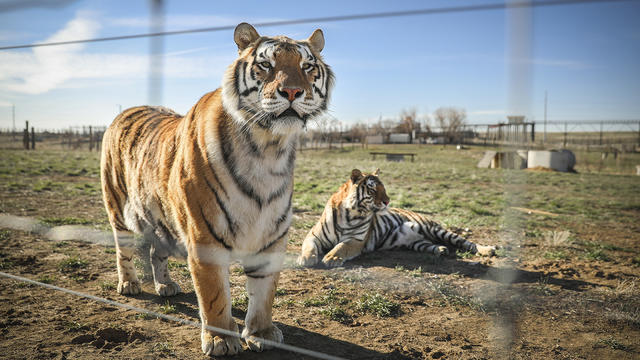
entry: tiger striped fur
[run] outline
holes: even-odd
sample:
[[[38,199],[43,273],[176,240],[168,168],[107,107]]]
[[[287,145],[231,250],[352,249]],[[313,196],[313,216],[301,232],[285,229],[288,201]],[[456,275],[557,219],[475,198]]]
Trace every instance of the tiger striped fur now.
[[[378,170],[370,174],[363,173],[357,169],[353,169],[351,176],[329,200],[320,219],[309,232],[303,242],[301,254],[296,262],[303,266],[314,266],[321,260],[328,267],[341,266],[346,261],[354,258],[362,253],[400,248],[406,248],[416,251],[439,255],[448,255],[448,246],[483,255],[492,255],[496,247],[479,245],[464,239],[460,236],[443,228],[438,224],[422,215],[411,211],[388,207],[389,200],[384,186],[378,176]]]
[[[138,233],[150,246],[151,264],[156,291],[163,297],[178,294],[182,290],[169,276],[166,262],[169,255],[182,251],[186,253],[203,324],[234,331],[239,330],[232,317],[228,277],[229,263],[237,261],[244,265],[249,303],[242,335],[250,349],[260,351],[269,347],[260,338],[282,342],[282,333],[271,321],[273,299],[287,242],[287,234],[292,218],[291,203],[293,187],[293,174],[298,136],[308,121],[325,111],[334,77],[319,55],[324,46],[324,35],[317,29],[307,40],[295,41],[286,37],[261,37],[251,25],[243,23],[236,27],[234,38],[239,50],[239,57],[225,72],[221,89],[205,94],[183,117],[166,108],[146,106],[127,109],[118,116],[104,134],[101,164],[103,198],[115,239],[119,281],[118,293],[134,296],[142,291],[132,260],[134,255],[133,236]],[[206,355],[231,355],[243,350],[239,338],[208,331],[203,327],[201,334],[202,350]]]

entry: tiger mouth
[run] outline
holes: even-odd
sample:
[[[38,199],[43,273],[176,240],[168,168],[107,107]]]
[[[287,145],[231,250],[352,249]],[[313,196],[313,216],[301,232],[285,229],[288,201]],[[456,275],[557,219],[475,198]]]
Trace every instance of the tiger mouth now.
[[[303,118],[292,108],[290,107],[284,111],[280,114],[276,116],[276,119],[278,119],[290,117],[294,117],[302,120]]]

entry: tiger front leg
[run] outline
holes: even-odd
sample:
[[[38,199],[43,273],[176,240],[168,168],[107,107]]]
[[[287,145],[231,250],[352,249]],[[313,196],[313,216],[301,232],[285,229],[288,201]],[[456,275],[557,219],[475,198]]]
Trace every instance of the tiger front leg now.
[[[274,347],[263,340],[268,340],[277,343],[283,343],[283,335],[280,329],[272,323],[272,308],[277,284],[279,276],[279,272],[268,274],[247,274],[247,290],[249,297],[249,301],[247,313],[245,321],[245,327],[242,333],[242,336],[251,350],[259,352]]]
[[[301,266],[308,267],[315,266],[319,262],[321,254],[319,240],[313,235],[312,230],[304,240],[302,246],[301,255],[297,259],[297,264]]]
[[[233,318],[231,313],[230,292],[229,285],[228,264],[220,264],[212,263],[211,259],[196,258],[189,254],[189,266],[192,277],[197,298],[202,325],[201,336],[201,342],[202,350],[207,356],[235,355],[243,349],[239,336],[224,334],[205,328],[209,326],[224,329],[234,333],[238,333],[238,327]]]
[[[351,239],[346,241],[342,242],[337,245],[330,251],[325,255],[322,261],[327,267],[335,267],[340,266],[346,261],[354,258],[361,254],[365,243],[364,240],[355,239]]]

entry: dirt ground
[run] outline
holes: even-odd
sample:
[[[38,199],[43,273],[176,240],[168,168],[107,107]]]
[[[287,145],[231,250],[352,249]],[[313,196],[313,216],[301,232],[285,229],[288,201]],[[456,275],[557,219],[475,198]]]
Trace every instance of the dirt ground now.
[[[274,307],[274,320],[283,332],[286,344],[351,359],[640,359],[640,291],[638,259],[640,248],[636,227],[579,225],[578,238],[594,240],[605,239],[612,247],[609,261],[579,257],[540,257],[542,244],[524,241],[506,248],[506,256],[487,258],[463,255],[439,259],[405,250],[365,255],[337,269],[303,269],[292,266],[308,227],[293,225],[285,269],[282,273]],[[0,357],[8,359],[112,359],[202,358],[198,329],[40,287],[0,277]],[[196,299],[184,261],[171,262],[172,275],[185,292],[169,299],[155,295],[152,283],[147,280],[140,296],[127,297],[116,294],[117,278],[113,248],[76,241],[55,242],[33,233],[4,229],[0,233],[0,271],[17,275],[190,320],[199,321]],[[77,217],[79,213],[104,228],[104,213],[98,195],[44,191],[35,193],[18,189],[0,193],[1,212],[30,217]],[[236,266],[230,272],[234,316],[242,327],[245,312],[244,276]],[[246,350],[232,359],[300,359],[309,357],[282,350],[273,350],[258,354]],[[470,240],[483,244],[508,245],[495,229],[479,228],[466,233]],[[382,295],[388,314],[365,309],[362,298],[368,295]],[[308,212],[295,211],[295,224],[312,224],[317,216]],[[81,176],[53,179],[70,182],[95,181]]]

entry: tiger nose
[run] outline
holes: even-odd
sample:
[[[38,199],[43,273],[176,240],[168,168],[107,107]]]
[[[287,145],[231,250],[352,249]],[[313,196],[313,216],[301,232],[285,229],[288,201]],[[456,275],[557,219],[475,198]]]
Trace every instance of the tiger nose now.
[[[303,94],[304,90],[299,88],[283,88],[278,90],[278,91],[283,97],[288,98],[289,101],[293,101],[297,98],[301,96]]]

